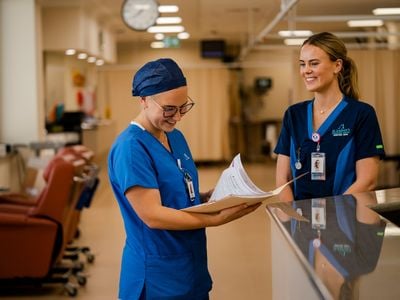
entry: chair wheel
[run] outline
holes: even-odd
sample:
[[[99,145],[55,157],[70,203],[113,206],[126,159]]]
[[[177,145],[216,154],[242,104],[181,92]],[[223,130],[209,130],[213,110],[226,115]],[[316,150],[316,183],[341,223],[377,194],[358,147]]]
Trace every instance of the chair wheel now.
[[[77,281],[80,286],[85,286],[87,282],[87,278],[84,276],[78,275],[77,277]]]
[[[93,263],[95,259],[95,256],[92,254],[87,254],[87,262],[89,263]]]
[[[67,292],[70,297],[74,297],[77,296],[78,293],[78,289],[70,283],[66,283],[64,286],[64,288]]]

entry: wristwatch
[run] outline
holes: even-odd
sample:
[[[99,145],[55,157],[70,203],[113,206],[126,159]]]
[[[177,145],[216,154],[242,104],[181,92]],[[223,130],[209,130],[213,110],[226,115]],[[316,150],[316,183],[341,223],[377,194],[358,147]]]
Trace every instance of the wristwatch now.
[[[153,0],[125,0],[122,5],[121,14],[123,20],[126,25],[134,30],[143,31],[147,29],[151,26],[155,24],[157,19],[159,15],[158,9],[158,5],[157,1]]]

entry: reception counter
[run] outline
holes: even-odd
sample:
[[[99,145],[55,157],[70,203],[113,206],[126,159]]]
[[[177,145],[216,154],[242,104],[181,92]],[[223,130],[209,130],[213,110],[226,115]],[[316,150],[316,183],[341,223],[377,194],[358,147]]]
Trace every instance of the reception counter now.
[[[400,188],[373,192],[298,201],[266,207],[271,219],[272,271],[272,299],[400,299],[400,228],[392,222],[398,222],[398,216],[400,212]]]

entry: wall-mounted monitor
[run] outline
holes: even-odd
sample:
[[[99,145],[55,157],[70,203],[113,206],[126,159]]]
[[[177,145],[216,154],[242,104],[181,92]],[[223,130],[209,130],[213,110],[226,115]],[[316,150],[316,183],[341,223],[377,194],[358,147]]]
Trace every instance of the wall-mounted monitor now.
[[[225,55],[225,41],[223,40],[202,40],[200,45],[201,51],[201,57],[204,58],[223,58]]]

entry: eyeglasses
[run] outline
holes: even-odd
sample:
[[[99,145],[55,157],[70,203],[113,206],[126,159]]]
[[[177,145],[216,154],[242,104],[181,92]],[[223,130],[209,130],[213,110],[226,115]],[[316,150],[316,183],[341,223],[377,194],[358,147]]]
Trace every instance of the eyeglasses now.
[[[168,105],[162,106],[152,97],[150,97],[154,102],[163,112],[163,117],[166,118],[170,118],[176,115],[176,114],[179,110],[180,115],[182,116],[184,115],[191,110],[195,103],[188,95],[187,99],[189,103],[184,104],[181,106],[176,106]]]

